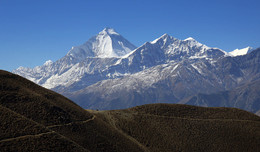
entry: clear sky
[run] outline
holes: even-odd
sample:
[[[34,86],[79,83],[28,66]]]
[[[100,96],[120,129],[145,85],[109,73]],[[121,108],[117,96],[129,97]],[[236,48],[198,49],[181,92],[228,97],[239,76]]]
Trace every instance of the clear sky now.
[[[38,65],[42,65],[45,61],[50,59],[54,61],[64,56],[69,51],[72,46],[76,46],[83,43],[106,27],[113,28],[136,46],[140,46],[147,41],[151,41],[166,33],[178,39],[184,39],[188,37],[193,37],[198,41],[211,47],[217,47],[226,51],[231,51],[237,48],[243,48],[249,46],[256,48],[260,46],[260,0],[127,0],[28,0],[0,0],[0,69],[11,71],[21,66],[28,67],[34,67]]]

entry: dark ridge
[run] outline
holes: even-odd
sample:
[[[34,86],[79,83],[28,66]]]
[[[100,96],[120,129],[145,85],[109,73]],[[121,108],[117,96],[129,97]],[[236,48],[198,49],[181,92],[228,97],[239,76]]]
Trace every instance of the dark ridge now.
[[[163,116],[174,117],[188,118],[197,119],[228,119],[241,120],[245,120],[260,121],[260,117],[257,116],[252,113],[242,110],[235,108],[215,107],[201,107],[188,105],[176,104],[148,104],[146,105],[139,106],[132,108],[129,109],[129,110],[137,112],[140,114],[147,114]]]
[[[64,124],[74,121],[81,121],[86,119],[91,118],[91,114],[87,113],[80,107],[73,102],[61,95],[37,85],[30,81],[17,75],[15,75],[5,71],[0,71],[0,101],[1,105],[10,109],[33,120],[37,122],[45,125]]]

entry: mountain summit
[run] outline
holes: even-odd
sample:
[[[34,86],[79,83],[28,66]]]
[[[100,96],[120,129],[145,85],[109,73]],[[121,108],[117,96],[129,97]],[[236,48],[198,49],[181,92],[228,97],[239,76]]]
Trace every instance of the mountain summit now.
[[[123,37],[114,30],[115,29],[109,28],[105,28],[95,36],[91,38],[86,42],[82,45],[76,47],[72,47],[72,49],[68,52],[67,56],[73,57],[74,58],[83,59],[87,57],[98,57],[103,58],[118,57],[123,56],[129,53],[136,48],[136,47]]]
[[[234,57],[235,56],[241,56],[249,53],[253,51],[253,48],[248,46],[248,47],[241,49],[236,49],[230,52],[229,51],[229,55]]]
[[[113,61],[117,58],[124,56],[136,48],[136,47],[113,29],[111,28],[105,28],[95,36],[91,38],[83,44],[79,46],[72,47],[70,51],[62,58],[54,62],[47,61],[44,65],[36,67],[32,69],[23,67],[20,67],[12,72],[22,76],[34,82],[47,88],[54,88],[61,85],[69,86],[70,85],[81,80],[83,76],[87,73],[91,73],[105,67],[109,61]]]

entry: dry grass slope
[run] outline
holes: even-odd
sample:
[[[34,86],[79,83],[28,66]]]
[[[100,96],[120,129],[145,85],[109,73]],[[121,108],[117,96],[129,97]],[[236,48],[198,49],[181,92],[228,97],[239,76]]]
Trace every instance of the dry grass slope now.
[[[0,151],[9,151],[7,152],[14,151],[16,152],[21,151],[60,151],[87,152],[87,150],[80,146],[76,143],[67,138],[60,135],[48,129],[44,126],[33,121],[25,117],[14,112],[7,108],[0,106],[0,112],[1,110],[0,116],[1,120],[0,131]]]
[[[6,122],[0,124],[0,137],[3,139],[9,139],[13,137],[29,137],[27,138],[19,138],[15,140],[2,140],[1,151],[8,151],[16,147],[21,148],[25,151],[34,151],[36,147],[44,147],[44,145],[39,145],[39,143],[46,144],[47,148],[55,145],[62,146],[54,148],[54,151],[60,151],[56,149],[66,148],[62,151],[69,151],[65,144],[59,144],[54,142],[51,140],[63,141],[63,143],[68,143],[68,140],[84,150],[97,151],[142,151],[142,147],[132,142],[112,127],[93,115],[66,98],[54,92],[41,87],[17,75],[15,75],[5,71],[0,71],[0,102],[1,108],[9,109],[12,113],[7,115],[2,113],[0,119]],[[43,132],[44,129],[55,132],[50,134],[43,134],[43,136],[29,136],[32,135],[36,135]],[[21,121],[17,119],[17,123],[12,123],[16,116],[15,113],[27,120]],[[35,134],[28,128],[33,126],[35,123],[44,126],[42,127],[37,127],[32,128]],[[57,133],[59,136],[55,137]],[[52,143],[47,142],[52,141]]]
[[[137,152],[142,151],[234,151],[260,151],[259,147],[260,143],[260,117],[248,112],[242,110],[231,108],[206,108],[183,105],[161,104],[152,104],[121,110],[104,111],[84,110],[66,98],[52,91],[43,88],[23,78],[4,71],[0,71],[0,151],[93,151],[125,151]]]
[[[10,109],[31,119],[39,123],[46,125],[61,124],[61,123],[65,124],[74,121],[81,121],[92,117],[90,114],[85,112],[84,110],[74,103],[68,99],[54,92],[37,85],[32,82],[25,79],[21,77],[4,71],[0,71],[0,101],[1,105]]]
[[[258,116],[242,110],[231,108],[206,108],[184,105],[160,104],[151,104],[149,105],[140,106],[124,110],[105,111],[95,112],[98,117],[103,118],[106,122],[125,133],[132,138],[136,139],[141,144],[145,146],[150,151],[259,151],[260,139],[260,119]]]

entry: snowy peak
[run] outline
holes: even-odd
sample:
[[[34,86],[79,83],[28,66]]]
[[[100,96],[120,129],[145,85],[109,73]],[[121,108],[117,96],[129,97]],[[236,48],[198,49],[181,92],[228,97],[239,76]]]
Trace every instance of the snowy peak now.
[[[165,34],[160,37],[152,41],[144,43],[144,44],[136,49],[131,53],[125,56],[117,62],[117,65],[125,63],[129,65],[125,66],[125,67],[129,66],[137,68],[137,70],[142,70],[160,64],[165,64],[173,62],[177,62],[191,59],[195,62],[200,59],[210,60],[214,60],[225,56],[225,52],[219,49],[215,48],[208,47],[198,42],[192,38],[190,38],[187,40],[180,40],[171,36]]]
[[[174,38],[170,36],[166,33],[164,34],[160,37],[150,42],[152,44],[154,44],[160,41],[164,41],[164,42],[168,40],[166,39],[172,39]]]
[[[162,35],[159,39],[162,39],[164,40],[170,38],[172,37],[166,33]]]
[[[100,33],[99,31],[99,35],[107,35],[105,34],[112,35],[121,35],[118,33],[112,28],[106,27],[108,28],[103,29]]]
[[[180,40],[168,35],[169,34],[165,34],[160,37],[149,43],[153,46],[149,48],[153,48],[158,50],[158,48],[162,50],[169,59],[170,60],[174,60],[193,59],[203,58],[208,59],[216,59],[220,57],[224,57],[226,54],[226,52],[221,50],[217,48],[212,48],[200,43],[196,40],[194,38],[190,37],[184,40]]]
[[[193,38],[191,37],[189,37],[184,40],[183,41],[184,43],[188,43],[189,45],[196,46],[206,46],[202,44]]]
[[[188,38],[183,41],[196,41],[194,38],[190,37],[188,37]]]
[[[113,29],[111,28],[105,28],[104,30],[99,33],[96,37],[94,42],[92,44],[93,49],[96,56],[97,57],[104,58],[117,57],[121,57],[129,53],[136,48],[136,47],[119,34]]]
[[[249,53],[254,49],[251,47],[245,47],[247,48],[240,49],[236,49],[233,51],[228,53],[229,55],[234,57],[237,56],[241,56]]]
[[[180,40],[173,37],[167,34],[163,34],[162,36],[158,38],[153,41],[149,42],[152,44],[156,44],[156,43],[162,46],[171,45],[171,47],[175,47],[179,49],[177,50],[184,50],[182,49],[186,50],[184,48],[189,46],[190,47],[202,47],[202,46],[206,47],[206,46],[200,43],[194,39],[195,38],[190,37],[184,40]]]
[[[43,64],[46,66],[52,65],[50,64],[54,63],[50,60],[47,61]]]
[[[136,47],[118,33],[113,29],[111,28],[105,28],[95,36],[91,38],[81,46],[73,47],[72,48],[67,55],[68,56],[75,58],[78,60],[84,60],[85,58],[92,57],[105,58],[120,57],[125,55],[129,53],[136,48]]]

